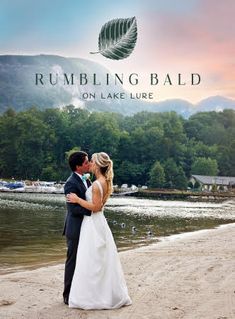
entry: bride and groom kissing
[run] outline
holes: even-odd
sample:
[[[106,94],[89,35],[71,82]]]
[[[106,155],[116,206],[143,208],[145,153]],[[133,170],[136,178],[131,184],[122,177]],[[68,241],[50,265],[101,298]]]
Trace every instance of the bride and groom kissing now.
[[[93,154],[90,163],[87,153],[80,151],[71,154],[69,158],[69,165],[72,171],[71,175],[65,183],[64,192],[66,196],[67,208],[67,214],[63,233],[66,237],[67,241],[67,257],[65,265],[63,298],[65,304],[72,308],[89,309],[114,309],[131,303],[114,239],[103,212],[104,205],[112,192],[113,182],[113,163],[108,154],[102,152]],[[92,172],[97,179],[91,185],[91,181],[83,179],[83,174],[89,171]]]

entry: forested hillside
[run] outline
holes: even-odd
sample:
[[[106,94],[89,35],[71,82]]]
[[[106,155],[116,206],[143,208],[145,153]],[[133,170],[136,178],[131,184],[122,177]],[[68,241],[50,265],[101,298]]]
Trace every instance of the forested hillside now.
[[[181,188],[187,187],[188,178],[191,174],[222,175],[235,176],[235,110],[225,110],[221,112],[212,112],[198,113],[192,116],[187,120],[174,112],[164,113],[154,113],[142,112],[129,117],[114,113],[91,113],[86,110],[77,109],[72,106],[68,106],[63,109],[50,109],[40,110],[33,108],[18,113],[10,109],[0,116],[0,177],[5,178],[56,180],[65,180],[69,173],[65,155],[74,148],[85,150],[90,154],[94,152],[105,151],[113,158],[115,167],[115,183],[142,184],[147,184],[154,187]]]

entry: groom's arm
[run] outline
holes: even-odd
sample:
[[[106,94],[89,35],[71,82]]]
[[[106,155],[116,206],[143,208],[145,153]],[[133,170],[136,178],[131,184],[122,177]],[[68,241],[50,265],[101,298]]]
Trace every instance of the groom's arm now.
[[[91,215],[91,211],[77,204],[69,203],[67,201],[67,206],[70,211],[71,211],[72,215],[76,216],[81,215],[85,215],[89,216]],[[75,193],[79,196],[81,197],[81,193],[77,191],[79,190],[78,189],[75,184],[68,182],[67,182],[64,187],[64,194],[66,195],[70,193]]]

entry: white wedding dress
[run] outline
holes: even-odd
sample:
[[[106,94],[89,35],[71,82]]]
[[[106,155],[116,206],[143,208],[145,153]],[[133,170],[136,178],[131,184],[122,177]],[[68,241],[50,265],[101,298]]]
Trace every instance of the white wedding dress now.
[[[89,216],[85,216],[82,223],[76,261],[76,265],[71,287],[69,298],[69,307],[73,308],[90,309],[112,309],[131,304],[131,300],[129,296],[117,250],[112,234],[102,210]],[[92,201],[92,185],[86,190],[86,200]],[[103,190],[99,181],[95,181],[100,189],[101,195],[103,198]]]

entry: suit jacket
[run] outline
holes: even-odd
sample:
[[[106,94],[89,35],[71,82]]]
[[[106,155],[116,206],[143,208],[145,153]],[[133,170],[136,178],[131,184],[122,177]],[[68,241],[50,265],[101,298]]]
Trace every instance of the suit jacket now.
[[[80,234],[80,230],[82,222],[84,215],[90,216],[92,212],[84,208],[77,204],[70,203],[66,203],[67,205],[67,213],[65,221],[63,235],[70,239],[78,239]],[[69,178],[67,180],[64,187],[64,191],[65,195],[70,194],[68,193],[73,193],[77,194],[80,198],[85,199],[85,196],[86,188],[83,182],[79,176],[75,173],[73,172]],[[88,187],[92,184],[87,179],[87,183]]]

